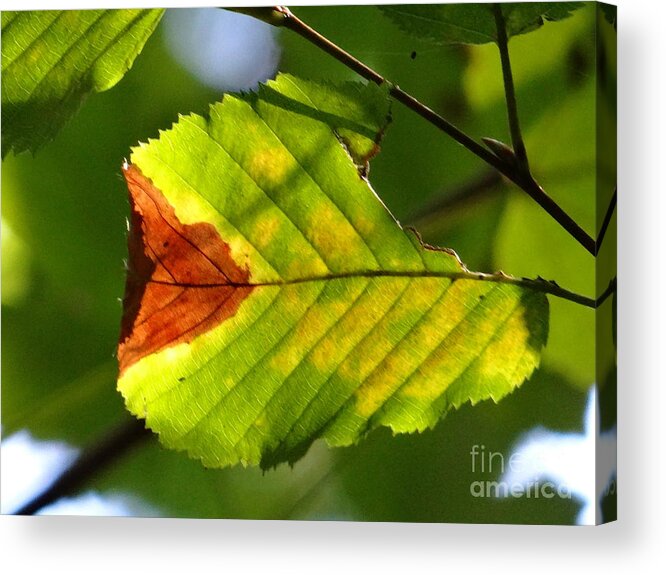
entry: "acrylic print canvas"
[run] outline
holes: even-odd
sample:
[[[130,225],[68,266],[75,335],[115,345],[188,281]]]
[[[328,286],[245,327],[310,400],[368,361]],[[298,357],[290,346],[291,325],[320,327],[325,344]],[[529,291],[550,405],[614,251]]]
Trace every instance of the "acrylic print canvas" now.
[[[616,12],[613,6],[591,2],[530,3],[28,11],[2,11],[2,512],[7,514],[116,515],[194,518],[557,524],[598,524],[616,519]]]

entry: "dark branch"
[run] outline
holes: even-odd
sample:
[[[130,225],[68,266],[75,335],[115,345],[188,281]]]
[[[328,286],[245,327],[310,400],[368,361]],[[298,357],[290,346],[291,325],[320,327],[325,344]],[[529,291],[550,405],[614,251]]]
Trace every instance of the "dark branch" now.
[[[145,428],[144,422],[136,419],[131,419],[108,433],[85,449],[72,465],[65,470],[50,486],[16,511],[14,515],[33,515],[45,507],[60,499],[76,492],[95,475],[143,441],[152,436],[151,432]]]
[[[600,307],[609,296],[616,292],[617,288],[617,278],[613,278],[609,283],[607,287],[601,295],[597,298],[596,303],[596,308]]]
[[[617,200],[617,188],[615,188],[614,192],[606,212],[596,243],[596,254],[598,254],[600,249],[614,212],[616,206]]]

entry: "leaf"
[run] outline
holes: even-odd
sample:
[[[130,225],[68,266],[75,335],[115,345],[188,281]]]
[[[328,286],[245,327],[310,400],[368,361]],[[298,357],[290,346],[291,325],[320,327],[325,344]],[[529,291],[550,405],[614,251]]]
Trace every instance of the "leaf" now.
[[[2,12],[2,157],[12,150],[17,153],[27,150],[33,151],[54,137],[57,132],[76,111],[90,93],[104,91],[114,86],[130,67],[162,16],[164,10],[72,10],[66,11]]]
[[[387,92],[372,85],[321,85],[283,75],[254,94],[230,95],[211,107],[209,119],[194,115],[182,117],[167,133],[133,150],[131,166],[124,166],[133,211],[124,323],[119,350],[119,387],[131,412],[143,418],[169,448],[183,449],[209,467],[260,463],[263,467],[298,459],[315,439],[322,436],[331,445],[351,445],[373,429],[386,425],[396,432],[421,431],[434,426],[444,413],[465,403],[504,397],[534,371],[547,335],[547,299],[502,274],[486,275],[468,272],[454,252],[425,246],[414,232],[400,228],[350,158],[369,146],[356,144],[382,132],[388,109]],[[357,110],[352,123],[338,112],[350,109]]]
[[[496,27],[492,4],[424,4],[420,5],[387,5],[379,7],[386,16],[405,32],[419,39],[427,40],[436,44],[481,44],[497,41]],[[547,21],[555,21],[568,17],[572,11],[582,7],[582,2],[523,2],[521,3],[502,3],[501,7],[506,23],[508,37],[526,33],[538,29]]]

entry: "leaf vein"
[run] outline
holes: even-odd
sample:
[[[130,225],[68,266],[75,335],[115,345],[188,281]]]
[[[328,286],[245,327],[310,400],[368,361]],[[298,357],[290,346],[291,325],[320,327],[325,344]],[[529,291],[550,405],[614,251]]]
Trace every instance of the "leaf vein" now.
[[[322,341],[324,341],[337,326],[340,321],[350,313],[365,293],[372,282],[369,279],[359,294],[349,302],[346,308],[339,316],[311,346],[307,352],[299,362],[285,378],[280,385],[274,390],[261,408],[260,412],[256,415],[254,419],[234,444],[233,449],[235,450],[238,446],[247,436],[251,429],[257,427],[257,421],[266,413],[289,380],[297,374],[298,370],[304,361],[312,356],[314,351]],[[315,388],[315,398],[320,392],[319,388]],[[310,400],[305,406],[310,405]]]

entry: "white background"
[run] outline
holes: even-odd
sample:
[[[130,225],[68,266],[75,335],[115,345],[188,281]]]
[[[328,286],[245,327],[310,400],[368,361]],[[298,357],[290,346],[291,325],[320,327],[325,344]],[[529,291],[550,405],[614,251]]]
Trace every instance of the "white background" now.
[[[216,572],[313,573],[410,573],[424,570],[503,573],[628,572],[664,573],[666,566],[662,520],[666,519],[664,426],[666,403],[664,315],[664,230],[666,226],[665,154],[666,62],[666,3],[661,0],[619,0],[619,147],[620,278],[619,299],[619,522],[599,528],[500,526],[279,522],[53,517],[0,517],[0,566],[6,573],[19,574],[53,570],[71,573],[113,573],[117,571],[161,573],[201,572],[208,568]],[[92,1],[47,2],[3,1],[2,9],[96,7]],[[221,5],[210,1],[104,1],[104,7]],[[234,5],[254,3],[236,1]]]

